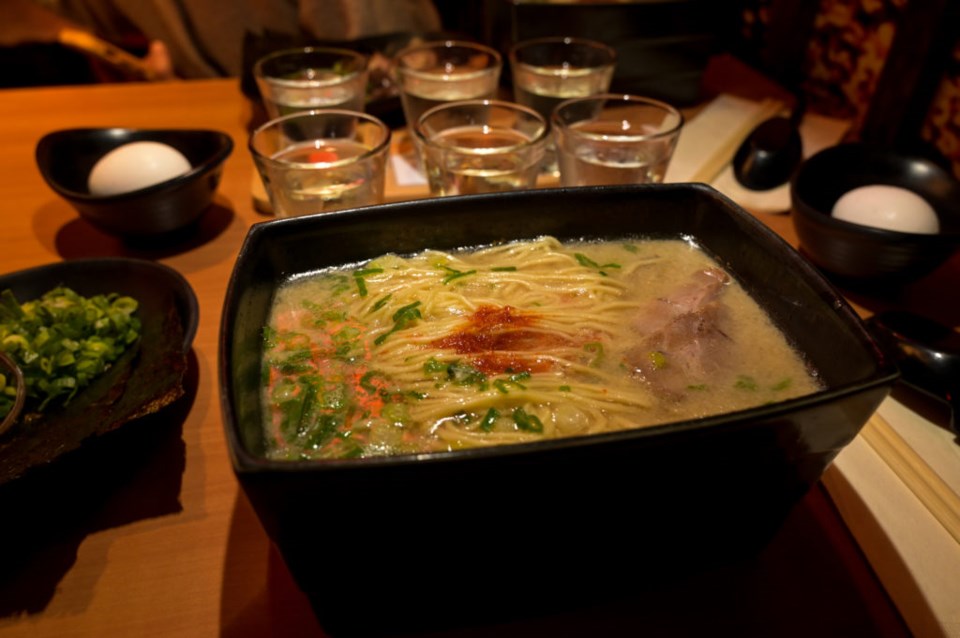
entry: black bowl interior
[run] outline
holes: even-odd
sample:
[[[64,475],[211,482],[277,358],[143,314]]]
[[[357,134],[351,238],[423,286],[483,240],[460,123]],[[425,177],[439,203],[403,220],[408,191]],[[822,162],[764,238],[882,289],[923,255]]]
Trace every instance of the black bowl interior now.
[[[562,582],[569,592],[600,591],[614,576],[647,579],[661,566],[676,568],[766,539],[841,448],[852,439],[897,378],[895,366],[882,355],[855,314],[819,272],[771,230],[705,185],[643,185],[639,186],[541,190],[427,200],[261,223],[250,228],[229,283],[221,324],[219,369],[226,435],[235,470],[271,538],[276,542],[300,586],[319,602],[314,606],[328,630],[378,622],[342,592],[357,591],[373,582],[390,596],[376,596],[380,621],[399,625],[463,620],[478,611],[474,599],[507,574],[519,592],[551,592],[553,602],[564,599],[553,585]],[[411,253],[425,248],[448,249],[547,235],[561,239],[690,236],[739,279],[819,371],[827,389],[810,396],[734,414],[610,434],[430,455],[322,462],[269,460],[264,457],[260,404],[261,334],[276,286],[294,276],[327,266],[354,263],[388,252]],[[432,583],[431,603],[445,599],[441,614],[427,614],[403,584],[410,571],[399,565],[381,563],[380,552],[317,552],[317,547],[346,537],[357,547],[415,548],[442,529],[467,543],[470,551],[458,558],[431,558],[411,549],[410,567]],[[554,533],[577,541],[532,551],[522,536]]]
[[[841,195],[857,187],[876,184],[898,186],[912,191],[924,197],[936,211],[941,222],[942,234],[960,237],[960,183],[946,171],[927,159],[899,154],[893,151],[873,148],[862,144],[844,144],[826,149],[809,158],[798,171],[792,187],[805,213],[817,213],[828,217],[831,224],[840,227],[854,227],[877,232],[878,236],[905,234],[887,230],[869,228],[829,217],[830,212]]]
[[[242,248],[229,285],[222,326],[222,361],[230,430],[241,438],[235,441],[241,467],[277,466],[261,459],[259,396],[248,387],[254,380],[246,366],[259,364],[259,333],[265,323],[275,288],[296,275],[326,267],[362,261],[387,252],[410,253],[426,248],[447,249],[548,235],[564,239],[640,236],[661,237],[691,236],[735,275],[818,369],[833,390],[840,385],[866,380],[878,370],[870,338],[840,296],[796,251],[757,221],[711,189],[684,185],[625,188],[555,189],[505,195],[446,198],[373,207],[369,209],[267,222],[253,226]],[[858,355],[837,363],[834,331],[848,339]],[[315,469],[319,464],[306,462],[299,469]],[[489,454],[482,450],[462,454]]]
[[[138,314],[142,324],[141,347],[121,387],[116,379],[110,380],[110,370],[76,396],[67,406],[45,417],[40,428],[13,428],[0,438],[0,484],[16,478],[34,466],[46,465],[62,455],[79,448],[88,437],[104,434],[143,413],[146,406],[169,391],[171,384],[180,382],[175,366],[181,365],[179,373],[182,377],[186,354],[190,349],[198,327],[199,307],[195,294],[187,281],[176,271],[164,265],[144,260],[124,258],[99,258],[59,262],[0,276],[0,291],[10,289],[21,303],[33,299],[60,285],[68,287],[85,296],[114,293],[133,296],[139,303]],[[126,388],[121,398],[111,403],[102,399],[118,387]],[[88,418],[84,414],[95,414],[98,418]]]
[[[960,183],[946,171],[929,160],[908,156],[858,143],[851,143],[828,148],[814,155],[803,163],[791,183],[791,193],[795,224],[803,251],[816,263],[827,271],[850,281],[883,279],[891,283],[905,283],[926,274],[938,266],[960,247]],[[832,218],[831,213],[834,204],[843,194],[854,188],[875,184],[897,186],[913,191],[928,201],[939,217],[941,232],[937,234],[908,233],[866,226]]]
[[[51,187],[67,199],[91,202],[122,200],[143,194],[160,192],[198,178],[219,166],[232,153],[233,140],[223,132],[199,129],[139,129],[117,128],[81,128],[56,131],[46,135],[37,143],[36,159],[40,172]],[[153,141],[165,143],[179,150],[189,161],[192,167],[190,171],[173,179],[135,191],[108,196],[95,196],[88,191],[87,182],[90,172],[98,160],[108,152],[122,145],[139,141]]]

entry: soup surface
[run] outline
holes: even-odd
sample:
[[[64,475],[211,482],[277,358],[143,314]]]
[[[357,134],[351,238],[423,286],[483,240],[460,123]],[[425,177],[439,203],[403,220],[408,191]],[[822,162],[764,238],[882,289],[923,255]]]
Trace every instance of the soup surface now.
[[[323,271],[296,279],[279,288],[264,335],[264,418],[267,446],[272,459],[345,458],[451,450],[634,428],[738,410],[814,392],[820,387],[816,377],[752,298],[718,264],[694,244],[678,240],[638,240],[567,244],[548,237],[468,251],[449,252],[427,251],[411,256],[385,255],[364,264]]]

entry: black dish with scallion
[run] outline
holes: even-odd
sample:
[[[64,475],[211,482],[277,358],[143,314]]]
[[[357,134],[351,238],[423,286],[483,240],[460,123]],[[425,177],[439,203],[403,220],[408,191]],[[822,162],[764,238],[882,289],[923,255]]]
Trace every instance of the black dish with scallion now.
[[[198,302],[188,282],[173,269],[150,261],[124,258],[99,258],[60,262],[0,276],[0,346],[9,360],[18,366],[24,379],[25,399],[18,415],[0,435],[0,486],[52,463],[65,454],[80,451],[88,440],[106,434],[176,401],[184,393],[183,380],[187,365],[187,355],[197,328]]]

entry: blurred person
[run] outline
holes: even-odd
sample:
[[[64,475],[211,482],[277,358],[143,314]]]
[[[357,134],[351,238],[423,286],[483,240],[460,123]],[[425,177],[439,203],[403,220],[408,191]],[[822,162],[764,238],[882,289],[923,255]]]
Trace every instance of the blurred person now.
[[[165,55],[173,74],[182,78],[241,76],[244,71],[243,41],[250,37],[288,37],[292,41],[308,39],[346,42],[359,38],[401,32],[433,32],[441,28],[440,15],[431,0],[208,0],[198,1],[176,0],[41,0],[59,17],[87,29],[108,41],[119,43],[137,36],[150,43],[146,58],[152,64],[161,64]]]
[[[148,42],[143,39],[112,44],[99,38],[77,23],[60,15],[49,6],[35,0],[1,0],[0,5],[0,86],[7,87],[83,83],[129,79],[166,79],[174,76],[168,51],[161,41]],[[138,52],[142,57],[131,54],[130,50]]]

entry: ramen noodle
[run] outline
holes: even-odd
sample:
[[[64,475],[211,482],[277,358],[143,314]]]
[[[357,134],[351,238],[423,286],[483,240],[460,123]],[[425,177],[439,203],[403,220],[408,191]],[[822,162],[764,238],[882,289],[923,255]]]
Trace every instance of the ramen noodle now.
[[[264,335],[263,405],[267,446],[272,459],[347,458],[440,451],[577,436],[649,426],[749,408],[814,392],[819,388],[817,377],[745,290],[698,246],[684,240],[643,240],[565,243],[547,237],[451,253],[430,250],[409,256],[389,254],[361,264],[303,275],[283,285],[277,292]]]

